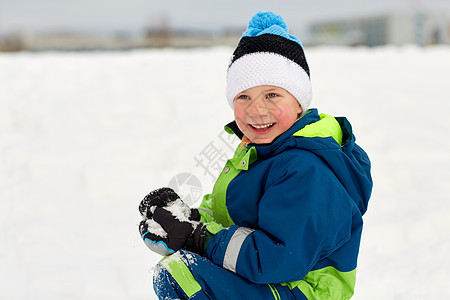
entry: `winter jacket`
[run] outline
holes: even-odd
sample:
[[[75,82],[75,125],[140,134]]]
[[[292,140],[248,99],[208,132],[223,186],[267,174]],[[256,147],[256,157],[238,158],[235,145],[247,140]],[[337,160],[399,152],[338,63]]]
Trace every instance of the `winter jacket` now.
[[[239,146],[234,155],[226,164],[215,184],[212,193],[205,196],[199,208],[203,222],[208,222],[207,230],[214,235],[207,245],[205,255],[215,263],[255,283],[281,283],[292,289],[297,288],[309,299],[349,299],[353,294],[360,241],[363,222],[362,216],[366,211],[372,188],[369,157],[355,142],[350,123],[344,118],[337,118],[324,114],[320,114],[313,108],[270,144],[249,144],[244,148]],[[233,121],[226,127],[227,131],[242,138],[242,134]]]

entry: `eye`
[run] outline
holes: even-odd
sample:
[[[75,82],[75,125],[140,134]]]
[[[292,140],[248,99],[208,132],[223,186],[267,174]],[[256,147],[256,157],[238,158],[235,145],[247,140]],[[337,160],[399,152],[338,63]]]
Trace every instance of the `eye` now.
[[[239,100],[237,99],[245,100],[249,100],[250,98],[248,95],[242,94],[238,96],[234,99]]]
[[[266,96],[267,99],[270,99],[278,97],[279,95],[275,93],[268,93]]]

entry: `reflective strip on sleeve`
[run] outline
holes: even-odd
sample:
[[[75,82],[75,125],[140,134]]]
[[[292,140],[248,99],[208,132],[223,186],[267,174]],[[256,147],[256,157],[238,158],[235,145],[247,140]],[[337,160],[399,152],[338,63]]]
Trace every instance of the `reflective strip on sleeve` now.
[[[238,256],[240,252],[242,245],[244,241],[248,235],[255,231],[255,230],[249,228],[243,227],[239,227],[234,233],[229,242],[226,250],[223,263],[223,267],[235,273],[236,271],[236,267]]]
[[[212,211],[201,207],[198,207],[197,210],[202,211],[210,215],[212,219],[213,218],[214,218]]]

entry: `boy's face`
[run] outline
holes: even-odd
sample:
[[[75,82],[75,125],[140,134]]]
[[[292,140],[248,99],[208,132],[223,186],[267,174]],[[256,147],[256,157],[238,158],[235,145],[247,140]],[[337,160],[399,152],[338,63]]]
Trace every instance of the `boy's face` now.
[[[301,106],[295,98],[288,92],[282,88],[267,85],[250,88],[238,94],[234,99],[234,113],[236,122],[239,128],[252,143],[258,144],[271,143],[277,137],[290,128],[297,119],[302,110]]]

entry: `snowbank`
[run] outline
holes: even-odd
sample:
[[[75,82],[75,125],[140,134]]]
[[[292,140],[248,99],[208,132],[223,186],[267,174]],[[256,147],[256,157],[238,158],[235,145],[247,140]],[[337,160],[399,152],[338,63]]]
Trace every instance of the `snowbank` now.
[[[155,50],[108,53],[34,53],[0,54],[0,257],[0,299],[147,299],[155,297],[152,288],[152,268],[160,258],[148,250],[139,238],[137,227],[139,220],[138,203],[148,191],[167,185],[177,174],[188,173],[200,180],[203,194],[211,190],[213,178],[218,175],[217,163],[230,154],[235,141],[225,139],[220,130],[233,116],[224,98],[224,84],[227,65],[232,49],[228,48],[182,50]],[[347,116],[353,124],[358,143],[366,149],[372,159],[375,187],[367,215],[360,256],[355,299],[450,299],[448,280],[450,244],[450,141],[449,100],[450,48],[383,47],[374,49],[360,48],[306,48],[313,84],[313,105],[322,112]],[[216,162],[203,169],[201,161],[208,149],[215,149]]]

